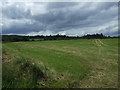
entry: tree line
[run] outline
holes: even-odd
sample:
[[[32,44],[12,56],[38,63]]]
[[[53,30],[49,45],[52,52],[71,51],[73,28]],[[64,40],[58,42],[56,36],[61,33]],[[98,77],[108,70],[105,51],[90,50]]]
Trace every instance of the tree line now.
[[[52,40],[65,40],[80,39],[98,39],[113,38],[118,38],[116,37],[112,37],[103,35],[102,33],[100,34],[96,33],[98,34],[89,34],[82,36],[73,36],[59,35],[60,34],[55,35],[43,36],[44,35],[30,36],[26,36],[12,35],[2,35],[2,41],[5,42],[11,42],[26,41],[37,41]]]

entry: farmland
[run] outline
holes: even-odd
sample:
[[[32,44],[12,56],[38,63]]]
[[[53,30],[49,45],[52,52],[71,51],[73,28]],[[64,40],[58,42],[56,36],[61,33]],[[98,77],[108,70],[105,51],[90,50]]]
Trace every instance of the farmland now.
[[[59,87],[68,88],[75,88],[73,87],[82,88],[102,88],[100,87],[107,88],[116,88],[118,83],[117,84],[118,78],[118,40],[117,38],[115,39],[89,39],[67,40],[61,40],[45,41],[13,42],[3,43],[3,57],[2,61],[3,65],[3,80],[2,84],[3,88],[42,88],[46,87],[51,88],[61,88]]]

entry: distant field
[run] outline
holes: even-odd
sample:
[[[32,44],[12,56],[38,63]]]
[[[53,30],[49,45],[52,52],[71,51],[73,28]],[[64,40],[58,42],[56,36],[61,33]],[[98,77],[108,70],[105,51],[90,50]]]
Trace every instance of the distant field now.
[[[78,40],[65,40],[43,41],[23,42],[19,42],[3,43],[3,88],[20,88],[24,87],[25,88],[36,88],[47,87],[52,88],[56,87],[57,88],[64,87],[71,88],[75,87],[80,88],[98,88],[102,87],[105,88],[107,87],[112,88],[117,87],[118,75],[118,39],[88,39],[90,40],[85,39],[82,39]]]

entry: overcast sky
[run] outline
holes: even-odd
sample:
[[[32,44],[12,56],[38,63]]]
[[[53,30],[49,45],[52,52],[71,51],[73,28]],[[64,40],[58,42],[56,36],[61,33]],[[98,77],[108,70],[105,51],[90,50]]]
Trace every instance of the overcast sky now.
[[[0,24],[0,27],[2,27],[2,33],[4,34],[27,35],[56,35],[54,34],[68,35],[75,36],[87,34],[102,33],[106,35],[110,35],[114,36],[118,35],[118,3],[116,2],[71,2],[41,2],[43,3],[38,2],[34,3],[30,2],[13,2],[15,3],[10,2],[8,3],[2,3],[0,6],[1,8],[2,6],[2,24]]]

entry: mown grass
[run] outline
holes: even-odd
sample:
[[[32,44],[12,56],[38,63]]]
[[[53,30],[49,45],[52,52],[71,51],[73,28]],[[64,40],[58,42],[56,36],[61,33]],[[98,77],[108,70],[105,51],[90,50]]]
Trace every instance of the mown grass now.
[[[20,87],[29,88],[38,88],[47,87],[51,88],[56,87],[64,87],[71,88],[75,87],[82,88],[80,87],[87,88],[85,87],[93,88],[108,87],[110,88],[117,87],[118,73],[118,39],[92,39],[88,40],[82,39],[80,40],[66,40],[44,41],[24,42],[4,43],[3,44],[3,88],[22,88]]]

